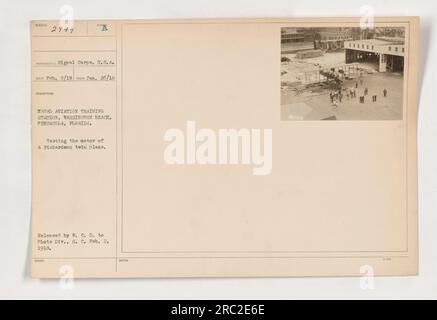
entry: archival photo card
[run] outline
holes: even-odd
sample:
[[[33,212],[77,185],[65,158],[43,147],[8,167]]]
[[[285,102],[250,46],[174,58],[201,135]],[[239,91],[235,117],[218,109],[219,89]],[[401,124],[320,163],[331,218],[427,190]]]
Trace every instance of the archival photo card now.
[[[418,266],[417,145],[417,113],[419,86],[419,17],[377,17],[373,27],[361,28],[360,17],[270,19],[142,20],[76,20],[73,26],[59,26],[56,20],[31,21],[32,89],[32,276],[38,278],[65,278],[66,273],[77,278],[358,276],[368,273],[377,276],[417,275]]]

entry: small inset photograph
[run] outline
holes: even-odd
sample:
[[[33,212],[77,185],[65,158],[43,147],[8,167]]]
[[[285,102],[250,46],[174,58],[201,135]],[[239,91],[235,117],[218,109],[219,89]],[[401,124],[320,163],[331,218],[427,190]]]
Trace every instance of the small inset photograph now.
[[[319,120],[403,120],[403,91],[405,55],[405,27],[377,27],[370,29],[347,27],[309,28],[292,28],[286,27],[281,29],[281,121]]]

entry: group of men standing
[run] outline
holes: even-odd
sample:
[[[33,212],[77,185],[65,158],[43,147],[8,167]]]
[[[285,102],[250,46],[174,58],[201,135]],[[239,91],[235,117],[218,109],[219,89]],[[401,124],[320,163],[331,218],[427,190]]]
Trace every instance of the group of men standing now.
[[[346,96],[347,100],[356,98],[357,94],[356,91],[359,87],[359,83],[357,82],[356,81],[355,88],[347,88],[345,89],[341,88],[337,91],[331,91],[329,94],[331,102],[335,109],[338,108],[338,103],[341,103],[344,97],[344,91],[346,92]],[[365,103],[365,97],[369,95],[369,90],[366,86],[366,88],[364,88],[363,94],[360,98],[360,103]],[[376,102],[378,97],[375,93],[372,97],[372,102]],[[388,91],[384,87],[383,92],[384,99],[386,96],[387,98]],[[364,82],[361,78],[360,81],[360,85],[363,86]]]

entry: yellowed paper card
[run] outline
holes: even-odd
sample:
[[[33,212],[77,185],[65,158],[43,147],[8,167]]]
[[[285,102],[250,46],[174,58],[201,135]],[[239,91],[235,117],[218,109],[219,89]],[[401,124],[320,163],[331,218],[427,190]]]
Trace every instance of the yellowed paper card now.
[[[32,121],[33,185],[32,272],[34,277],[222,277],[416,275],[418,270],[417,193],[417,148],[416,143],[419,57],[419,19],[414,17],[380,17],[371,23],[354,18],[261,19],[245,20],[186,20],[32,21]]]

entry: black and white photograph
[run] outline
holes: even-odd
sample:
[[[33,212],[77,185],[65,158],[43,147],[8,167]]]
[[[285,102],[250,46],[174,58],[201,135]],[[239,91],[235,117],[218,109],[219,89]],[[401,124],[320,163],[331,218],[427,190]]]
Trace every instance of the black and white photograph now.
[[[403,103],[404,69],[406,53],[405,34],[405,27],[378,27],[370,28],[350,27],[331,27],[307,28],[285,27],[281,29],[281,121],[312,120],[403,120]]]

